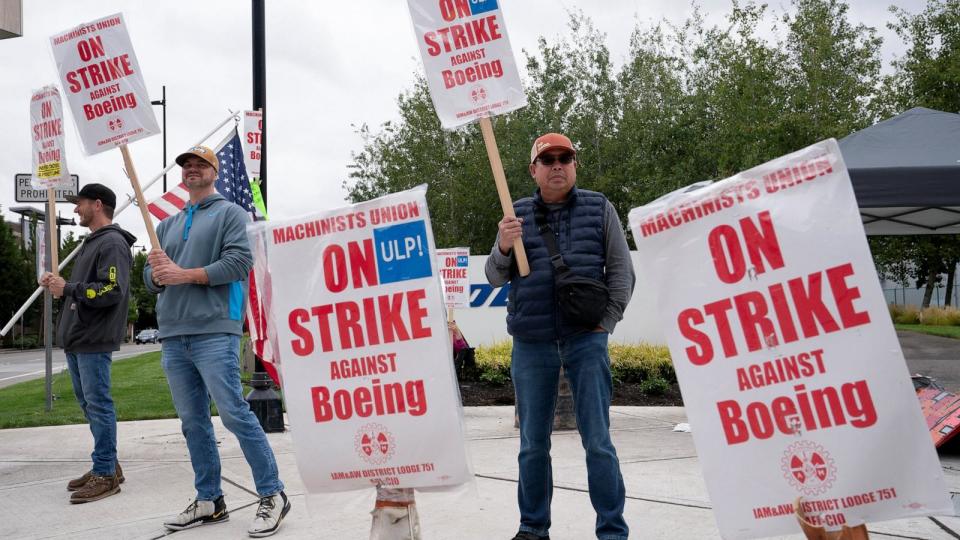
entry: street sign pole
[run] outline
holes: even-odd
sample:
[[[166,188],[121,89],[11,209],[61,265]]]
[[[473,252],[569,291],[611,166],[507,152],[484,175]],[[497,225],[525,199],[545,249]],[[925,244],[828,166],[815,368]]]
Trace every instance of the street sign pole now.
[[[44,336],[45,358],[45,389],[46,411],[51,413],[52,409],[52,360],[53,338],[53,325],[52,321],[53,313],[53,300],[49,289],[44,288]],[[51,241],[47,240],[46,245],[46,253],[45,270],[51,272],[56,272],[57,270],[53,263],[53,249],[55,249]],[[45,225],[48,231],[55,231],[50,237],[55,238],[56,217],[48,211]]]

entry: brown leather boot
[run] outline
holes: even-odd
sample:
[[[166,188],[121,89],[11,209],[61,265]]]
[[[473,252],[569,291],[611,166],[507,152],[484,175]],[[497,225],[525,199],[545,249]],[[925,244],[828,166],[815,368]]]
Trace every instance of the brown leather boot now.
[[[117,475],[103,476],[92,475],[89,481],[81,488],[71,495],[70,502],[75,504],[95,501],[109,496],[118,493],[120,489]]]
[[[87,471],[83,476],[70,480],[67,486],[67,490],[72,492],[80,489],[89,481],[92,476],[92,471]],[[117,461],[116,466],[115,473],[118,479],[119,483],[123,483],[125,479],[120,465]]]

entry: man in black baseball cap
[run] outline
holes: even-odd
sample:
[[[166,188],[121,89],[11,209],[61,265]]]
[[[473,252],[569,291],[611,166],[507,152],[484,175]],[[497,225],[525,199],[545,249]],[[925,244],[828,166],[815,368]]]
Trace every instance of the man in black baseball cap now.
[[[83,215],[78,211],[81,199],[85,199],[92,202],[100,201],[109,219],[112,220],[116,204],[116,195],[110,188],[98,183],[91,183],[84,186],[77,195],[67,195],[65,198],[70,202],[78,205],[74,212],[81,215],[81,220],[83,220]],[[88,226],[88,224],[81,222],[81,226]]]
[[[88,422],[94,439],[91,470],[68,482],[67,490],[72,492],[70,503],[85,503],[95,501],[118,493],[124,477],[117,458],[116,414],[110,391],[112,352],[118,349],[125,336],[127,324],[130,278],[133,263],[130,248],[137,238],[111,222],[117,201],[114,192],[105,186],[94,183],[85,185],[76,196],[66,196],[76,207],[74,211],[80,216],[80,225],[89,228],[91,232],[85,239],[68,280],[48,272],[41,277],[40,283],[56,297],[63,297],[57,331],[57,342],[65,351],[75,395]]]

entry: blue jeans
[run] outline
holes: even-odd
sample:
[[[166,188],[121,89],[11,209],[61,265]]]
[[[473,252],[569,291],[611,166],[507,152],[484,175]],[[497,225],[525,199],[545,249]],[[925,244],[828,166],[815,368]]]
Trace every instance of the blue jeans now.
[[[66,352],[67,363],[71,377],[75,396],[87,420],[94,439],[94,449],[91,455],[93,465],[92,470],[95,475],[109,476],[114,474],[117,457],[117,430],[115,408],[110,392],[112,352],[88,353],[76,353]]]
[[[627,540],[628,527],[623,517],[625,490],[617,456],[609,434],[609,409],[611,401],[612,385],[607,346],[608,336],[607,332],[594,332],[575,335],[561,341],[531,342],[513,338],[511,373],[516,394],[521,436],[519,467],[518,501],[521,518],[520,530],[543,536],[547,535],[550,525],[550,506],[553,488],[550,452],[550,441],[557,398],[559,372],[562,365],[570,386],[578,428],[585,452],[590,500],[597,514],[596,533],[600,540]]]
[[[195,475],[195,486],[198,500],[212,501],[222,495],[220,458],[210,412],[210,397],[214,400],[224,426],[236,436],[246,460],[251,469],[258,494],[263,498],[277,493],[283,489],[273,451],[259,422],[242,395],[239,367],[239,335],[221,334],[210,334],[175,336],[162,340],[162,363],[186,441]]]

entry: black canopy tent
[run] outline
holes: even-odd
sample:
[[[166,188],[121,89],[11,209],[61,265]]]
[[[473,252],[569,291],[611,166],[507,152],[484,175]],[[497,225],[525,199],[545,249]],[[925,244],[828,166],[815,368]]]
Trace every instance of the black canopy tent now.
[[[866,232],[870,235],[953,234],[960,233],[960,115],[918,107],[849,135],[838,142],[851,178]]]

